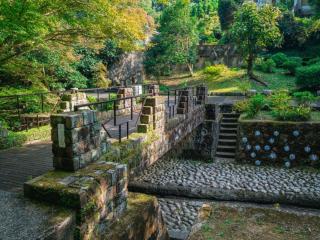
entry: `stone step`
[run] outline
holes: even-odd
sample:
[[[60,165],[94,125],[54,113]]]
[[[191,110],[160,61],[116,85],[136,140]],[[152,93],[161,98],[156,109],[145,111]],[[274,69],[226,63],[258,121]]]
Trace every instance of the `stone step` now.
[[[217,151],[220,152],[222,152],[235,153],[236,149],[236,148],[235,146],[219,145],[217,147]]]
[[[238,122],[238,118],[222,118],[221,124],[222,123],[237,123]]]
[[[236,139],[237,138],[237,134],[229,133],[220,133],[219,135],[219,139]]]
[[[235,146],[237,142],[235,139],[219,139],[218,141],[218,145]]]
[[[228,128],[237,128],[238,124],[237,122],[222,122],[221,125],[221,127]]]
[[[216,156],[226,158],[234,158],[235,157],[235,153],[228,152],[224,152],[220,151],[218,152],[217,150],[216,155]]]
[[[236,113],[223,113],[223,117],[230,118],[239,118],[240,114]]]
[[[220,128],[220,133],[232,133],[236,134],[237,132],[237,128]]]

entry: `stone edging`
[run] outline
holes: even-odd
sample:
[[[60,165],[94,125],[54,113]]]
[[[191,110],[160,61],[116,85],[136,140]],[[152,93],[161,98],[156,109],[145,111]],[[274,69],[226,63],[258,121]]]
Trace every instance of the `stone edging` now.
[[[141,192],[151,194],[156,194],[162,196],[175,196],[205,199],[219,200],[230,201],[253,202],[258,203],[277,203],[308,207],[316,208],[320,209],[320,198],[310,198],[310,196],[293,194],[295,195],[281,194],[275,194],[271,193],[257,192],[245,190],[225,189],[204,187],[200,188],[178,186],[172,184],[168,184],[164,186],[151,184],[147,183],[141,183],[132,181],[129,185],[129,191],[137,192]]]

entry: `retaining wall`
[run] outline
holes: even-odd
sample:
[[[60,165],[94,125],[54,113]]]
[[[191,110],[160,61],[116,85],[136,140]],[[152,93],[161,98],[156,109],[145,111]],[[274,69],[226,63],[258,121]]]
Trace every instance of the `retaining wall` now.
[[[238,146],[237,161],[249,163],[257,165],[278,165],[286,167],[299,166],[299,165],[318,167],[320,166],[320,147],[320,122],[290,122],[250,120],[246,120],[240,119],[239,124]]]

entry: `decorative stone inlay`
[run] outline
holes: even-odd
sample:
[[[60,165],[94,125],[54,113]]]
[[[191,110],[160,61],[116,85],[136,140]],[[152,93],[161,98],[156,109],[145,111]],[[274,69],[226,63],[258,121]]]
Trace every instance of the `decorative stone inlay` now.
[[[260,145],[256,145],[255,148],[256,151],[260,151],[261,149]]]
[[[293,132],[293,136],[298,137],[300,134],[301,133],[297,130],[296,130],[294,131]]]
[[[289,145],[285,145],[283,149],[285,150],[283,151],[289,152],[290,150],[290,146]]]
[[[265,151],[270,151],[271,149],[272,148],[268,145],[265,145],[264,148]]]
[[[246,150],[249,151],[252,149],[252,146],[248,144],[247,146],[246,144]]]
[[[271,152],[270,155],[271,160],[272,159],[276,159],[277,158],[277,154],[275,152]]]
[[[275,131],[274,130],[273,135],[277,137],[277,135],[278,137],[280,133],[279,132],[279,131]]]
[[[295,160],[296,159],[296,155],[294,154],[290,154],[289,157],[290,160]]]
[[[307,154],[308,153],[311,151],[311,147],[310,146],[306,146],[305,148],[304,146],[304,150]]]
[[[253,152],[250,154],[251,158],[255,158],[256,157],[256,153],[254,152]]]
[[[255,134],[256,137],[261,136],[261,133],[258,129],[257,131],[256,129]]]

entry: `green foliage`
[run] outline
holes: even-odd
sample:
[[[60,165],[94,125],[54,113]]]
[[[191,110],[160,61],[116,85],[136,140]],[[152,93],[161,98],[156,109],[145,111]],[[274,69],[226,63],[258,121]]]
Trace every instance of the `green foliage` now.
[[[300,67],[296,69],[296,82],[298,86],[312,89],[313,88],[319,89],[320,85],[320,63],[315,63],[317,64],[314,64],[307,66]]]
[[[199,0],[201,1],[193,2],[191,4],[192,8],[191,9],[191,15],[197,18],[197,28],[199,33],[199,37],[201,41],[208,43],[216,43],[221,36],[222,35],[220,27],[219,17],[217,14],[218,4],[218,0]]]
[[[49,140],[51,136],[51,130],[50,126],[45,126],[37,128],[33,128],[27,131],[15,132],[9,131],[8,137],[4,139],[0,138],[0,149],[4,149],[21,146],[25,143],[32,141],[39,140]]]
[[[234,20],[234,15],[238,7],[237,3],[233,0],[219,0],[218,8],[218,12],[220,21],[221,29],[224,30],[228,30],[231,26]]]
[[[179,0],[165,8],[160,18],[160,26],[158,30],[159,34],[156,35],[152,43],[153,46],[147,51],[145,64],[147,72],[157,76],[162,75],[167,72],[170,73],[171,68],[173,65],[186,64],[189,68],[191,75],[193,72],[193,64],[196,59],[197,53],[198,35],[196,27],[195,19],[191,17],[191,10],[189,2],[184,0]]]
[[[124,52],[118,45],[116,41],[109,39],[104,43],[104,47],[101,49],[100,49],[98,57],[108,66],[110,66],[118,61],[120,57]]]
[[[312,102],[313,103],[317,98],[310,92],[308,91],[304,91],[302,92],[295,92],[293,95],[295,99],[298,103],[300,105],[306,106],[310,106]]]
[[[258,94],[253,96],[248,100],[243,101],[245,102],[239,103],[235,106],[235,109],[240,112],[244,112],[248,118],[252,118],[258,114],[264,107],[266,105],[266,101],[265,97],[261,94]]]
[[[311,117],[311,109],[310,107],[298,106],[296,107],[289,107],[278,109],[277,108],[272,111],[272,115],[278,120],[287,121],[306,121],[310,119]]]
[[[216,64],[218,65],[207,66],[204,70],[203,72],[208,75],[215,76],[220,76],[223,72],[227,70],[227,67],[225,65],[221,64]]]
[[[290,121],[302,121],[309,120],[311,116],[311,108],[304,105],[293,106],[291,105],[292,101],[291,102],[292,98],[293,97],[289,96],[288,92],[283,91],[277,93],[273,95],[269,98],[269,102],[272,112],[273,117],[274,117],[279,120]],[[301,95],[305,95],[305,92],[304,94]]]
[[[0,77],[2,81],[29,84],[54,88],[58,88],[67,86],[80,87],[86,86],[86,79],[92,72],[92,68],[86,68],[93,65],[92,59],[83,58],[78,67],[84,72],[84,76],[78,72],[77,67],[72,64],[78,60],[73,55],[73,46],[78,45],[99,49],[106,39],[111,39],[117,42],[117,46],[125,50],[133,50],[138,48],[137,42],[145,39],[147,27],[152,30],[153,26],[152,21],[138,5],[138,1],[108,1],[96,0],[88,1],[58,0],[54,1],[44,0],[18,0],[14,1],[0,0]]]
[[[276,65],[276,63],[271,59],[267,59],[266,61],[259,59],[261,60],[257,59],[260,60],[256,62],[256,69],[266,73],[273,73],[275,69]]]
[[[299,57],[291,57],[287,59],[288,60],[283,63],[283,68],[287,69],[291,75],[295,75],[296,69],[297,68],[301,66],[302,64],[302,59]]]
[[[247,71],[248,75],[251,77],[253,76],[253,64],[257,54],[263,49],[269,46],[276,46],[280,44],[281,40],[281,34],[279,29],[277,25],[277,20],[280,14],[279,10],[275,8],[270,5],[266,5],[261,7],[257,7],[256,3],[250,2],[245,2],[236,13],[235,21],[233,25],[231,30],[231,34],[232,38],[236,44],[239,48],[242,54],[248,60]]]
[[[290,11],[286,11],[288,12],[283,13],[280,19],[279,20],[279,27],[283,35],[283,48],[294,48],[301,47],[307,40],[309,36],[309,29],[308,22],[305,20],[300,18],[294,17],[293,13]]]
[[[284,63],[285,62],[289,59],[288,58],[286,54],[279,52],[277,53],[273,55],[272,55],[271,59],[275,62],[277,68],[278,67],[282,67]]]

